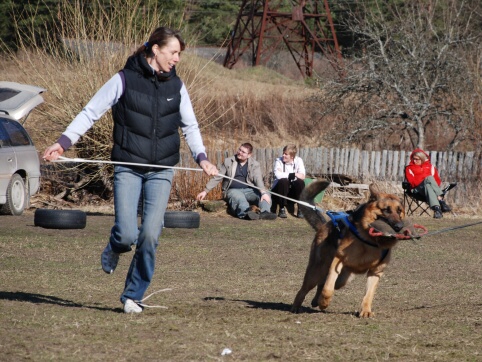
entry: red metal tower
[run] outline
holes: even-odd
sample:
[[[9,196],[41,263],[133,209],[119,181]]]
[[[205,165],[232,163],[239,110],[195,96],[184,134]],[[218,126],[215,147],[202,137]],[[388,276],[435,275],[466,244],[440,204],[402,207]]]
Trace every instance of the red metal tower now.
[[[248,58],[252,66],[261,65],[266,65],[268,61],[275,51],[279,51],[283,47],[288,49],[304,77],[311,77],[313,73],[313,62],[315,51],[321,51],[326,59],[328,59],[337,72],[341,73],[341,56],[329,7],[328,0],[317,1],[311,0],[243,0],[228,46],[224,62],[224,66],[231,69],[241,57]]]

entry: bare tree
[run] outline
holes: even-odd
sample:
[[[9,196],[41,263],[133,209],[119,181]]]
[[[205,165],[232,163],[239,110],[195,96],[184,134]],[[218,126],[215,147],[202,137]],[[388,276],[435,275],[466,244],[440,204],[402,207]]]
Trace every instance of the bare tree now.
[[[358,144],[363,143],[368,147],[404,148],[409,147],[434,147],[453,148],[471,132],[465,118],[474,111],[466,109],[480,103],[480,95],[475,90],[481,80],[471,72],[469,58],[480,49],[480,29],[473,28],[471,24],[480,24],[480,5],[473,2],[450,0],[417,0],[391,4],[377,0],[359,2],[360,8],[352,12],[346,25],[357,37],[359,50],[354,57],[346,61],[346,76],[340,81],[323,84],[323,96],[316,100],[321,103],[322,115],[325,120],[336,119],[336,125],[328,138],[332,141]]]

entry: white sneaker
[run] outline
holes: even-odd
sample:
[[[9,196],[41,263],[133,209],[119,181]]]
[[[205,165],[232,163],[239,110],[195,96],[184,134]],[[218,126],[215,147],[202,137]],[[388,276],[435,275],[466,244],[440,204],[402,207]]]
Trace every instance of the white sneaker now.
[[[126,299],[125,303],[124,304],[124,313],[140,313],[143,311],[142,307],[141,307],[131,299]]]
[[[102,269],[108,274],[112,274],[114,271],[118,263],[119,257],[120,254],[118,253],[113,252],[111,248],[110,242],[109,242],[104,250],[101,255],[101,259]]]

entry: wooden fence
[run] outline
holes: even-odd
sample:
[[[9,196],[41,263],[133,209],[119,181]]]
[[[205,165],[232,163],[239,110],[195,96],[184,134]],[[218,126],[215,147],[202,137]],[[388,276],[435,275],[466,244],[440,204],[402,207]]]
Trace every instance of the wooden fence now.
[[[321,175],[340,174],[348,176],[361,182],[366,182],[374,180],[393,181],[404,181],[404,168],[409,162],[410,151],[364,151],[354,148],[348,149],[319,147],[317,148],[301,148],[298,153],[305,163],[306,170],[308,175]],[[482,168],[482,161],[479,154],[475,152],[447,152],[429,151],[430,157],[432,162],[437,168],[443,180],[448,182],[461,181],[478,181]],[[263,175],[268,175],[272,172],[275,159],[282,155],[282,148],[267,148],[263,149],[255,149],[253,157],[260,163]],[[209,157],[214,164],[220,161],[235,154],[235,150],[217,151],[207,150]]]
[[[330,175],[345,175],[360,183],[368,183],[374,181],[389,181],[401,184],[404,178],[404,168],[409,162],[410,151],[365,151],[354,148],[347,149],[318,147],[319,148],[300,148],[298,154],[304,161],[308,176],[319,177],[330,177]],[[432,162],[437,168],[444,182],[458,182],[459,184],[454,192],[451,191],[453,201],[464,201],[472,194],[477,194],[477,190],[473,189],[479,180],[482,169],[482,157],[480,152],[447,152],[429,151],[430,157]],[[274,160],[282,155],[282,148],[265,148],[263,149],[255,149],[253,157],[260,163],[267,187],[271,184]],[[208,155],[211,161],[215,164],[235,154],[235,150],[216,151],[207,149]],[[181,162],[182,166],[193,166],[192,157],[185,154]],[[469,188],[473,188],[471,192],[467,192]],[[198,181],[204,183],[205,179]]]

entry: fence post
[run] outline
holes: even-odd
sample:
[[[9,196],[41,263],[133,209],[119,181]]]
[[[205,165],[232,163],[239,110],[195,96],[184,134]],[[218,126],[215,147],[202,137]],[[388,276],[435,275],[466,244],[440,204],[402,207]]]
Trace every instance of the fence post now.
[[[380,176],[383,180],[384,179],[386,175],[387,159],[387,155],[388,151],[383,149],[382,154],[380,169]]]
[[[368,176],[369,178],[369,156],[368,151],[362,151],[361,154],[361,174],[362,180],[365,180]]]
[[[329,152],[328,170],[327,168],[327,170],[329,174],[333,174],[334,173],[335,155],[335,151],[332,147]]]
[[[465,156],[464,165],[463,170],[464,168],[464,179],[468,179],[473,173],[472,172],[472,168],[473,162],[474,152],[466,152]]]
[[[398,181],[403,181],[403,180],[405,177],[405,167],[407,163],[406,158],[405,151],[401,151],[400,154],[400,161],[399,168],[397,174],[398,177],[397,178]]]
[[[328,164],[329,160],[328,149],[322,147],[322,163],[321,172],[324,174],[328,174],[329,170]]]
[[[385,178],[391,181],[393,172],[392,173],[393,167],[393,151],[389,150],[388,152],[387,150],[387,158],[386,173]]]
[[[457,158],[458,162],[457,167],[457,174],[458,174],[460,179],[463,179],[463,174],[464,158],[462,153],[458,152],[457,153],[458,157]]]
[[[397,175],[399,159],[399,155],[398,151],[393,151],[393,162],[391,172],[391,180],[393,181],[397,180]]]
[[[333,162],[333,173],[335,174],[342,173],[340,172],[341,152],[339,148],[338,148],[336,148]]]
[[[341,161],[342,159],[341,166],[342,166],[341,170],[340,170],[342,174],[347,174],[348,168],[348,161],[349,153],[348,149],[342,149],[341,152]]]
[[[375,173],[375,175],[377,179],[381,176],[381,169],[380,171],[381,163],[381,152],[377,151],[379,152],[375,152],[375,159],[374,163],[375,169],[374,167]]]
[[[456,154],[453,152],[449,152],[448,154],[447,173],[449,178],[451,179],[455,179],[456,175]]]

